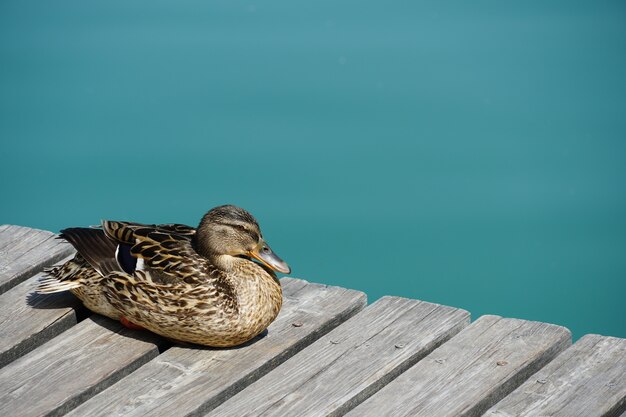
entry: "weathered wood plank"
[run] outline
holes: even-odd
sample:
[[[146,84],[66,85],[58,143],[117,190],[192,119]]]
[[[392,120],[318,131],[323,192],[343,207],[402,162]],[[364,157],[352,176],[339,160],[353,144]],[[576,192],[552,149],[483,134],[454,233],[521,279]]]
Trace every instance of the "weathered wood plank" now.
[[[616,416],[626,410],[626,339],[593,335],[586,335],[529,379],[512,393],[489,410],[485,415],[490,417],[535,416],[572,417]]]
[[[0,368],[44,343],[77,323],[76,310],[83,311],[82,304],[73,295],[68,292],[46,295],[40,295],[33,292],[37,282],[41,276],[40,273],[11,289],[0,296],[0,350]]]
[[[39,272],[46,266],[58,261],[71,254],[73,250],[70,244],[55,238],[56,234],[46,231],[11,225],[4,225],[4,229],[0,229],[0,294],[8,290],[33,275]]]
[[[71,414],[76,416],[145,415],[155,416],[199,414],[210,410],[265,374],[306,346],[363,308],[366,302],[365,294],[352,290],[309,283],[297,280],[283,279],[284,289],[284,305],[278,317],[270,326],[266,334],[244,346],[230,349],[207,349],[176,347],[169,349],[122,381],[93,398],[74,410]]]
[[[404,416],[478,416],[522,383],[528,376],[536,371],[571,343],[571,335],[568,329],[549,324],[512,319],[505,319],[495,316],[483,316],[427,356],[347,414],[351,416],[379,416],[383,415]]]
[[[275,416],[298,415],[341,415],[355,406],[458,332],[469,323],[469,313],[463,310],[419,301],[395,297],[384,297],[338,327],[209,413],[212,416],[237,416],[252,415]]]
[[[95,394],[122,378],[158,354],[157,344],[158,338],[150,333],[127,330],[119,324],[101,316],[93,316],[74,326],[70,332],[66,332],[4,367],[0,371],[0,415],[27,416],[52,415],[61,415]]]
[[[18,241],[20,237],[26,234],[33,229],[27,227],[17,226],[5,224],[0,227],[0,250],[4,249],[8,245],[12,242]]]

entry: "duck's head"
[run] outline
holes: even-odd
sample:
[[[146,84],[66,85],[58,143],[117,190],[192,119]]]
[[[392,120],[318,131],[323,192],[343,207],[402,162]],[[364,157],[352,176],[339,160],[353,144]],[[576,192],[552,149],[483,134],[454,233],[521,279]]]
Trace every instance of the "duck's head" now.
[[[283,273],[291,273],[290,267],[272,251],[263,238],[258,224],[253,216],[244,209],[231,205],[225,205],[211,209],[202,219],[197,229],[196,236],[196,248],[200,254],[214,261],[218,266],[222,266],[227,269],[234,259],[243,257],[256,260],[271,269]]]

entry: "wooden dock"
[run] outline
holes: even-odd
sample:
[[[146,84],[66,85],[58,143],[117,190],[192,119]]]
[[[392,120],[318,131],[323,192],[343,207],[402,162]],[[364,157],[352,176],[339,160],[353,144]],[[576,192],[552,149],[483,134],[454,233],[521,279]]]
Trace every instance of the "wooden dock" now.
[[[284,303],[281,313],[265,334],[240,348],[222,349],[176,346],[148,332],[130,330],[106,318],[88,313],[70,294],[38,295],[33,293],[43,267],[64,261],[74,253],[70,245],[57,239],[49,232],[5,224],[0,231],[0,416],[70,415],[75,416],[322,416],[483,416],[498,417],[523,416],[626,416],[626,339],[587,334],[572,346],[570,330],[557,325],[484,315],[470,323],[470,314],[462,309],[398,297],[384,297],[368,306],[363,292],[283,277]]]

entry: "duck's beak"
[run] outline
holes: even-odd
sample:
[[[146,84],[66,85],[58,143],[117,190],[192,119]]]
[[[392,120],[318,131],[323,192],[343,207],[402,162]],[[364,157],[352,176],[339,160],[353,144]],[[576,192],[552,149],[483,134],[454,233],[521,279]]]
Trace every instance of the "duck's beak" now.
[[[292,271],[286,262],[285,262],[276,255],[265,241],[261,240],[257,247],[248,253],[251,257],[259,261],[263,264],[275,271],[288,274]]]

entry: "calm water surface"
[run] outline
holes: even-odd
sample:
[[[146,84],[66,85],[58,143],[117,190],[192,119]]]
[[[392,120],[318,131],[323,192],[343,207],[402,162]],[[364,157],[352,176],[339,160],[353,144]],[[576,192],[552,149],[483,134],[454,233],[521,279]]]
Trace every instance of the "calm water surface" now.
[[[225,202],[241,205],[255,214],[274,250],[290,263],[296,277],[363,290],[371,302],[388,293],[466,308],[475,318],[486,313],[559,323],[572,329],[576,338],[588,332],[626,337],[626,29],[626,3],[619,1],[480,1],[476,2],[402,1],[143,2],[3,1],[0,5],[0,221],[58,231],[65,226],[94,224],[103,218],[196,224],[206,209]]]

